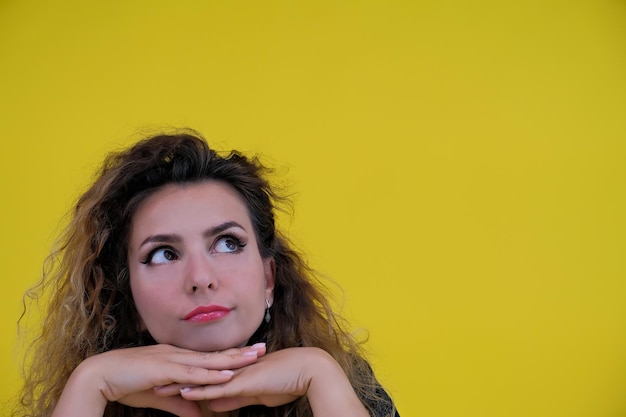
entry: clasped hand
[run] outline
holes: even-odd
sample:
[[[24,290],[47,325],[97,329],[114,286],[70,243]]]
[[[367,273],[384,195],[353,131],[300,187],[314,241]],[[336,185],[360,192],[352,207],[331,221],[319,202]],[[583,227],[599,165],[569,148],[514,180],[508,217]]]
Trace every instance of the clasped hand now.
[[[254,404],[273,406],[285,404],[307,394],[311,382],[318,370],[323,369],[322,363],[335,362],[328,354],[318,348],[289,348],[266,354],[265,344],[258,344],[249,347],[228,349],[220,352],[202,353],[167,345],[159,345],[115,350],[91,357],[83,362],[72,377],[83,381],[79,385],[87,383],[97,387],[105,401],[115,401],[134,407],[156,408],[185,417],[201,417],[202,413],[198,403],[203,402],[210,409],[217,412],[228,411]]]

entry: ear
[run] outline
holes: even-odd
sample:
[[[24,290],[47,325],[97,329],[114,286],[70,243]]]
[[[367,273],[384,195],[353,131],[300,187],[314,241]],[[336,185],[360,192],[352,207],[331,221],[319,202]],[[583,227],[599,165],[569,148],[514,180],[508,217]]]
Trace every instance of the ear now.
[[[265,280],[265,284],[266,298],[270,300],[271,303],[273,303],[273,293],[275,285],[275,281],[276,267],[274,258],[272,257],[263,260]]]

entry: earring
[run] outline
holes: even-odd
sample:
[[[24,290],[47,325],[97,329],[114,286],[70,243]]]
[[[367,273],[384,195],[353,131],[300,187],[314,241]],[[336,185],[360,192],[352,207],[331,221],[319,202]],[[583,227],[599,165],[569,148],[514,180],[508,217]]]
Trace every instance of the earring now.
[[[266,323],[269,323],[271,319],[271,315],[269,311],[271,305],[269,299],[266,299],[265,302],[267,307],[266,308],[265,318]]]

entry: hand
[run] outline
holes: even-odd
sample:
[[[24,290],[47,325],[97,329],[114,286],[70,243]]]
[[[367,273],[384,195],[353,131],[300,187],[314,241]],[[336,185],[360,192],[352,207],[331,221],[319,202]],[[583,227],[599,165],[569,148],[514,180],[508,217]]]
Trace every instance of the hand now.
[[[306,394],[310,381],[313,376],[312,369],[316,367],[321,359],[334,361],[330,356],[320,349],[314,348],[291,348],[280,350],[266,355],[250,365],[235,370],[232,379],[223,383],[198,386],[191,386],[171,385],[159,388],[155,391],[162,396],[172,396],[180,394],[184,399],[193,401],[210,400],[210,408],[214,411],[228,411],[254,404],[260,404],[272,407],[288,403]]]
[[[191,386],[221,384],[230,380],[233,376],[233,370],[253,363],[265,353],[265,346],[260,346],[232,349],[220,352],[206,353],[192,351],[167,345],[141,347],[115,350],[96,355],[82,362],[72,374],[54,411],[53,416],[101,416],[107,401],[115,401],[135,407],[144,407],[157,408],[183,416],[200,417],[200,411],[196,404],[179,397],[164,398],[155,394],[155,388],[176,384]]]
[[[331,417],[348,415],[369,417],[367,412],[357,397],[343,370],[329,354],[318,348],[302,347],[284,349],[265,355],[253,363],[235,370],[232,379],[223,383],[184,388],[179,392],[183,399],[194,401],[208,400],[208,407],[215,412],[231,411],[249,405],[258,404],[273,407],[291,402],[298,398],[306,395],[315,415]],[[168,386],[157,390],[159,395],[177,395]]]

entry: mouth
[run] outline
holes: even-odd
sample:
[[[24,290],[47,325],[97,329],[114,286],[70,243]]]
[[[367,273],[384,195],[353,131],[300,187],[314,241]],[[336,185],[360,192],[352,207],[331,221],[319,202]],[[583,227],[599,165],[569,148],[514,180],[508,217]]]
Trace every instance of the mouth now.
[[[196,308],[187,314],[183,319],[184,321],[200,323],[204,322],[208,322],[218,320],[228,315],[232,310],[224,306],[214,305],[210,305],[208,306],[200,306]]]

